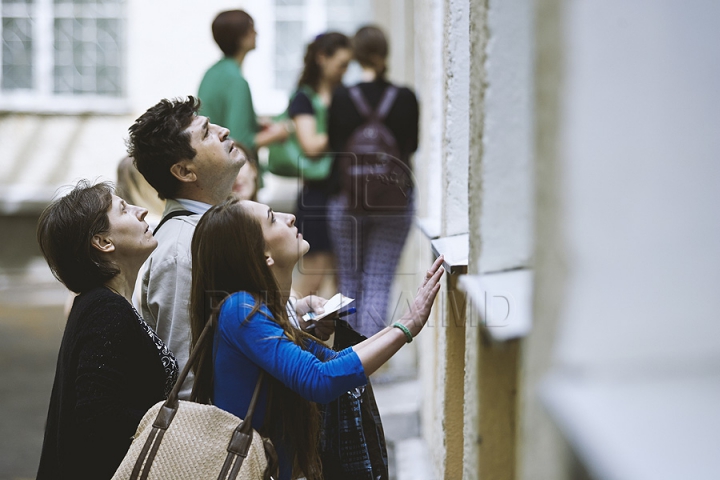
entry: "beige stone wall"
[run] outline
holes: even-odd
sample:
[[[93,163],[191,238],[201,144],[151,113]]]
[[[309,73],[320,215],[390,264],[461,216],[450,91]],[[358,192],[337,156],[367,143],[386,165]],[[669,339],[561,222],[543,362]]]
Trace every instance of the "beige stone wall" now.
[[[422,197],[418,209],[436,223],[423,223],[425,230],[443,238],[469,232],[466,287],[508,270],[532,275],[533,292],[524,302],[533,326],[509,340],[477,325],[483,306],[469,289],[467,310],[455,275],[445,279],[430,327],[421,340],[420,370],[424,384],[423,427],[437,478],[551,480],[586,478],[585,468],[600,478],[639,478],[628,467],[648,473],[644,478],[661,478],[651,469],[657,461],[685,472],[689,464],[698,472],[720,471],[713,456],[700,454],[717,440],[706,419],[717,419],[717,409],[709,409],[710,385],[717,380],[717,296],[708,291],[717,283],[717,230],[713,223],[717,194],[717,143],[712,140],[717,121],[717,30],[711,23],[719,8],[713,3],[658,1],[651,11],[627,2],[547,0],[504,2],[496,0],[417,0],[414,5],[416,87],[426,109],[422,117],[423,142],[415,162]],[[681,446],[655,441],[660,431],[641,424],[646,415],[656,415],[656,425],[676,418],[675,431],[689,432]],[[678,386],[693,377],[680,398],[668,385],[680,379]],[[620,442],[638,455],[617,455]],[[642,457],[650,446],[667,454]],[[574,441],[575,458],[565,437]],[[611,409],[602,399],[618,401]],[[659,473],[675,478],[668,468]],[[545,406],[554,408],[552,421]]]
[[[440,30],[443,77],[432,77],[426,66],[433,64],[432,50],[437,47],[437,38],[416,33],[418,87],[423,102],[441,106],[423,119],[422,132],[435,131],[441,126],[442,142],[433,152],[440,155],[441,177],[420,176],[421,186],[440,191],[425,198],[439,204],[424,211],[440,211],[438,235],[449,236],[469,231],[468,266],[470,275],[531,266],[535,235],[533,219],[535,207],[533,156],[542,154],[545,162],[552,162],[551,153],[535,144],[532,127],[539,115],[550,116],[556,106],[547,100],[539,113],[532,114],[535,96],[532,63],[536,38],[547,43],[557,23],[558,6],[551,3],[540,7],[543,12],[538,29],[534,31],[532,1],[501,5],[490,0],[445,1],[438,16],[438,5],[416,2],[416,28],[424,33]],[[457,308],[458,302],[464,306],[464,296],[456,291],[457,277],[453,275],[442,288],[435,313],[438,326],[424,340],[420,366],[425,386],[424,409],[424,433],[429,442],[437,478],[494,479],[536,478],[562,479],[566,469],[565,446],[537,400],[536,384],[549,367],[549,357],[555,326],[545,318],[552,313],[553,304],[541,303],[538,311],[544,325],[525,338],[501,344],[492,341],[478,324],[481,315],[469,303],[467,313]],[[419,172],[432,166],[432,139],[424,138],[425,154],[416,158]],[[553,187],[546,165],[537,178],[543,184],[538,193],[543,202]],[[546,63],[543,80],[559,75],[558,63]],[[546,236],[550,224],[545,223],[539,231]],[[557,51],[545,49],[544,55],[555,56]],[[542,131],[544,136],[553,125],[550,121]],[[557,39],[550,47],[560,48]],[[546,99],[546,90],[537,94]]]
[[[521,415],[518,466],[518,480],[561,480],[570,478],[570,454],[565,443],[538,398],[539,383],[551,366],[552,351],[566,282],[566,264],[568,260],[561,232],[562,218],[558,195],[559,185],[563,173],[558,162],[560,109],[562,82],[563,42],[561,24],[564,0],[542,0],[536,3],[535,24],[536,53],[535,60],[535,133],[534,142],[536,181],[535,208],[535,283],[532,333],[526,338],[522,358],[522,372],[519,410]]]
[[[488,0],[470,1],[469,12],[469,71],[470,75],[469,92],[469,164],[468,173],[469,213],[469,231],[477,233],[481,228],[481,221],[483,185],[483,137],[485,117],[485,92],[487,85],[486,68],[485,63],[487,59],[486,51],[489,34],[487,26]],[[463,479],[469,480],[478,478],[480,463],[480,449],[482,434],[480,428],[480,404],[481,392],[479,379],[480,363],[481,330],[478,324],[467,321],[465,331],[464,417],[463,434]],[[474,234],[470,236],[468,272],[474,274],[480,271],[479,259],[482,251],[482,237]],[[472,312],[472,305],[468,305],[468,309]]]
[[[443,83],[442,25],[438,20],[443,14],[443,0],[415,0],[413,10],[414,23],[413,40],[415,62],[414,83],[420,104],[420,143],[414,159],[414,171],[417,182],[417,213],[419,218],[429,219],[435,224],[439,234],[442,203],[442,136],[444,104]]]

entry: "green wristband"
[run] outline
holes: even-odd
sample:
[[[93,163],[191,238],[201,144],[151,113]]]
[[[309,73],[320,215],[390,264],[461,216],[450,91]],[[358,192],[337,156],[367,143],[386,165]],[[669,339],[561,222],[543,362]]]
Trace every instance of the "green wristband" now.
[[[399,322],[396,322],[391,326],[400,329],[404,334],[406,338],[406,343],[411,343],[413,340],[413,336],[409,329],[403,324]]]

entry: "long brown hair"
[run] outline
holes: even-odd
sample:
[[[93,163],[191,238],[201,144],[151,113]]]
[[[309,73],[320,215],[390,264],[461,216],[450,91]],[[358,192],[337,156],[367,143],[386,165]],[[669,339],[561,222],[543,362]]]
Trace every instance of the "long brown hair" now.
[[[361,28],[357,31],[353,39],[354,58],[364,67],[374,69],[378,78],[384,79],[387,71],[386,61],[389,51],[388,43],[385,35],[381,29],[373,25],[369,25]]]
[[[250,293],[255,300],[255,304],[247,319],[260,312],[261,303],[265,305],[271,314],[269,318],[283,328],[285,338],[306,350],[306,342],[312,337],[292,327],[288,318],[278,285],[265,259],[265,243],[259,222],[239,204],[239,199],[231,198],[205,212],[197,226],[192,241],[192,266],[191,317],[192,343],[194,347],[210,315],[217,315],[224,300],[232,293],[242,291]],[[292,446],[295,454],[294,467],[302,472],[309,480],[322,479],[319,450],[320,415],[316,405],[306,400],[270,375],[265,375],[269,401],[262,433],[282,440]],[[195,369],[195,390],[199,402],[212,401],[213,375],[212,345],[206,343],[200,354],[200,367]]]
[[[318,91],[322,73],[320,66],[317,61],[317,57],[320,53],[326,57],[332,57],[338,49],[351,49],[351,40],[345,35],[338,32],[329,32],[318,35],[307,47],[304,59],[304,67],[298,82],[298,87],[305,85],[311,87],[314,91]]]

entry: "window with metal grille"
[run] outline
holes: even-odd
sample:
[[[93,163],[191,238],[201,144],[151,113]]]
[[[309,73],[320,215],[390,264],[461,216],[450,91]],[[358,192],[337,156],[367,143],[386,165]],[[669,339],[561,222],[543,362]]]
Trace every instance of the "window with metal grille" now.
[[[0,15],[0,37],[2,41],[0,52],[0,110],[51,111],[105,111],[122,110],[124,104],[125,0],[1,0]]]
[[[314,35],[327,31],[337,31],[352,36],[357,28],[371,21],[372,15],[372,3],[364,0],[274,0],[275,25],[274,88],[288,93],[294,90],[303,67],[303,59],[307,42],[313,41]]]

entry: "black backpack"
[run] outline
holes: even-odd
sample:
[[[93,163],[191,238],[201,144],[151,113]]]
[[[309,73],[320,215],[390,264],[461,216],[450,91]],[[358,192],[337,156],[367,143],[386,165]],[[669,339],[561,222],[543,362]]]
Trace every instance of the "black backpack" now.
[[[387,87],[375,111],[371,109],[358,86],[349,88],[350,96],[358,112],[364,118],[365,122],[355,129],[346,143],[345,151],[339,156],[340,166],[341,186],[348,200],[348,209],[357,213],[378,214],[403,213],[407,208],[412,187],[412,176],[408,158],[403,158],[394,135],[383,121],[391,109],[398,93],[398,88],[392,85]]]

